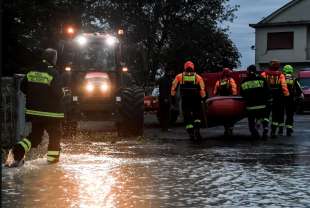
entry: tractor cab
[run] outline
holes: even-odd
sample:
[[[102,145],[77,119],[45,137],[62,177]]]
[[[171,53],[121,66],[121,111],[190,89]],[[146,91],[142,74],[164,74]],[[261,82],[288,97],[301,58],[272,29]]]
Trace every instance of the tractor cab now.
[[[143,130],[143,101],[144,95],[142,89],[135,85],[129,74],[128,69],[123,62],[122,45],[122,37],[104,33],[81,33],[77,35],[63,40],[60,44],[60,62],[58,67],[62,70],[66,88],[69,95],[66,101],[66,119],[71,126],[76,126],[77,121],[83,119],[92,120],[94,115],[96,120],[115,120],[119,134],[124,134],[127,132],[140,135]],[[129,124],[124,124],[124,122],[129,122]]]

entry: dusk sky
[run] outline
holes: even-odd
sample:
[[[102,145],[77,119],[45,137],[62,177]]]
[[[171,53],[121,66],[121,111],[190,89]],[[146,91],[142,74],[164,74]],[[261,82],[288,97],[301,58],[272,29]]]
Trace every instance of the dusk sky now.
[[[237,19],[235,19],[233,23],[229,24],[230,26],[230,36],[233,41],[236,45],[238,49],[242,56],[240,60],[241,62],[241,68],[245,68],[249,65],[255,63],[255,51],[250,48],[253,45],[255,45],[255,30],[248,25],[250,24],[259,22],[262,18],[266,17],[274,11],[281,7],[291,0],[231,0],[230,3],[232,5],[240,5],[239,10],[235,14],[237,15]]]

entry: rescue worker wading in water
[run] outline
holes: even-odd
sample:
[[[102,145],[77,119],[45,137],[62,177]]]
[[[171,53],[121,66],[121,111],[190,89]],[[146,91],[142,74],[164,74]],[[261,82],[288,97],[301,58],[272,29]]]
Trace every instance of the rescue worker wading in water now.
[[[303,97],[303,93],[300,85],[298,81],[294,75],[294,70],[292,66],[290,65],[285,65],[283,69],[283,73],[284,73],[287,85],[289,91],[289,95],[288,97],[284,97],[284,108],[282,112],[281,113],[281,120],[279,124],[279,134],[282,135],[284,126],[286,127],[286,134],[287,136],[291,136],[293,132],[294,115],[295,107],[295,99],[301,97]],[[286,119],[284,124],[284,115],[286,115]]]
[[[253,138],[257,139],[261,137],[260,136],[257,126],[258,122],[261,122],[263,126],[263,133],[262,138],[267,140],[268,135],[268,131],[269,119],[266,119],[266,116],[270,117],[267,114],[267,110],[272,100],[271,93],[269,86],[265,79],[258,74],[257,70],[255,65],[250,65],[247,69],[247,76],[242,82],[240,86],[240,95],[245,99],[247,107],[246,106],[248,121],[249,129]]]
[[[43,60],[27,73],[21,84],[21,90],[26,96],[26,119],[32,123],[32,130],[29,136],[18,142],[9,153],[6,163],[6,167],[15,167],[20,165],[23,163],[25,154],[33,147],[37,147],[41,143],[44,130],[46,130],[49,136],[49,140],[47,158],[48,163],[54,163],[59,161],[60,152],[61,122],[64,114],[61,102],[63,94],[62,89],[62,82],[59,74],[54,67],[56,65],[57,57],[57,51],[53,49],[46,49],[43,54]]]
[[[236,96],[237,94],[237,86],[235,80],[231,77],[232,71],[232,70],[228,68],[224,68],[223,70],[221,79],[216,82],[213,92],[213,95],[220,96]],[[233,134],[233,124],[229,123],[224,125],[225,130],[224,134],[225,136],[229,136]]]
[[[265,78],[271,89],[272,97],[272,104],[271,109],[272,113],[271,134],[271,138],[276,138],[276,132],[278,127],[281,122],[284,102],[283,104],[283,96],[288,97],[289,96],[289,92],[287,86],[287,85],[284,74],[280,71],[280,63],[278,60],[274,60],[269,64],[271,64],[270,68],[262,73],[261,75]]]
[[[197,140],[201,139],[200,131],[201,123],[201,101],[204,101],[206,98],[205,85],[202,77],[195,73],[194,69],[195,69],[194,65],[191,61],[187,61],[184,65],[184,72],[177,75],[174,80],[172,84],[171,90],[172,102],[175,105],[177,87],[180,86],[180,90],[182,102],[182,108],[186,129],[189,135],[191,140],[197,139]]]

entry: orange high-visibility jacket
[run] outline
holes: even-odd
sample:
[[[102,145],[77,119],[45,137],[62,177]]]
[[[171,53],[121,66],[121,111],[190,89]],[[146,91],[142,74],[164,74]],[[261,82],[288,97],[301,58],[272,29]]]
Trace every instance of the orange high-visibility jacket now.
[[[234,79],[232,78],[228,78],[226,79],[222,79],[217,81],[214,88],[213,93],[213,95],[217,95],[219,93],[220,96],[222,94],[218,91],[222,91],[220,90],[222,86],[222,85],[226,85],[228,87],[227,91],[229,91],[229,95],[233,95],[233,96],[237,95],[237,85]],[[221,83],[223,82],[224,84]]]
[[[267,82],[271,87],[278,84],[282,91],[284,96],[289,96],[289,92],[286,81],[285,76],[282,72],[278,71],[270,71],[269,70],[262,72],[261,75],[263,77],[267,80]]]
[[[176,95],[176,91],[177,87],[179,84],[181,85],[187,82],[186,77],[193,77],[193,84],[195,85],[199,85],[200,89],[200,95],[203,99],[206,96],[204,80],[203,79],[201,76],[195,73],[190,73],[184,72],[177,75],[172,83],[171,91],[171,95],[174,96]]]

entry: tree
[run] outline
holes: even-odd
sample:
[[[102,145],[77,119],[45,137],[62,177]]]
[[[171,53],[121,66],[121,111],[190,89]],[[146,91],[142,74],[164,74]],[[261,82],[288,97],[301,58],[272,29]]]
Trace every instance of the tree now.
[[[158,0],[148,1],[144,0],[136,1],[105,1],[102,5],[98,6],[95,12],[97,16],[102,16],[109,24],[113,29],[121,25],[126,29],[128,41],[130,44],[128,49],[134,56],[128,57],[128,62],[130,66],[138,71],[143,80],[149,75],[148,79],[152,80],[158,68],[162,67],[177,71],[181,69],[184,61],[191,59],[195,62],[200,71],[216,71],[225,67],[235,67],[238,65],[239,53],[227,34],[227,29],[219,29],[219,23],[226,21],[232,21],[234,17],[233,13],[238,8],[228,6],[228,0],[190,0],[174,1]]]
[[[125,42],[127,43],[125,49],[127,53],[127,63],[135,76],[146,82],[153,81],[157,68],[164,68],[169,70],[180,71],[184,62],[189,59],[193,60],[200,71],[216,71],[225,66],[234,67],[238,65],[239,53],[227,34],[227,29],[220,28],[220,24],[226,21],[231,21],[235,18],[234,13],[237,8],[228,5],[229,0],[182,0],[178,1],[158,0],[139,0],[135,1],[123,0],[107,0],[103,1],[95,0],[48,0],[44,1],[32,0],[12,0],[7,2],[5,9],[9,15],[7,19],[10,26],[10,31],[16,33],[12,35],[29,47],[43,47],[49,44],[56,44],[59,38],[59,32],[63,26],[69,22],[86,31],[114,31],[121,27],[126,31]]]

